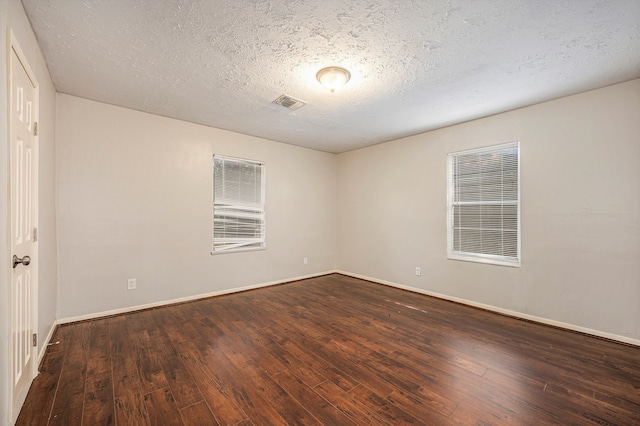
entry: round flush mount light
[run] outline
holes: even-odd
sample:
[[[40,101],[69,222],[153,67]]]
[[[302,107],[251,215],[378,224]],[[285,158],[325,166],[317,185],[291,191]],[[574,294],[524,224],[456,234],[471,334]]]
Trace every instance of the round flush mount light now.
[[[329,89],[332,93],[346,84],[350,80],[351,76],[350,72],[346,69],[341,67],[332,66],[321,69],[316,73],[316,78],[325,88]]]

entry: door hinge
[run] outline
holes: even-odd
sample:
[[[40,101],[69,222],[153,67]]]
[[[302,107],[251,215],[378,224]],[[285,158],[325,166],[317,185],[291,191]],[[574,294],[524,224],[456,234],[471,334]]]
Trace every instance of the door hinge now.
[[[38,122],[34,122],[34,136],[37,136],[38,134]]]
[[[36,242],[38,239],[38,228],[34,228],[33,231],[33,242]]]
[[[33,345],[34,347],[37,346],[37,333],[33,333],[32,340],[33,338]]]

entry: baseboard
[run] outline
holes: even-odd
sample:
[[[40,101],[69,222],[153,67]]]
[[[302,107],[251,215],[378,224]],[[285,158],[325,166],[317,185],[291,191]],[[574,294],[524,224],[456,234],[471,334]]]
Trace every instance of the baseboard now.
[[[40,365],[48,347],[49,343],[50,343],[56,328],[58,326],[58,322],[56,319],[52,325],[43,343],[42,344],[40,351],[38,355],[38,366]]]
[[[318,273],[279,280],[241,287],[206,293],[196,295],[150,303],[94,313],[60,319],[56,321],[55,325],[65,324],[111,316],[131,312],[157,307],[186,302],[201,299],[229,294],[291,282],[327,275],[337,271],[327,271]]]
[[[72,317],[63,318],[55,321],[45,341],[48,345],[57,325],[100,318],[146,309],[190,301],[266,287],[336,273],[385,285],[450,301],[525,320],[581,333],[626,344],[640,347],[640,340],[554,320],[527,314],[469,300],[376,278],[340,270],[332,270],[323,272],[241,287],[151,303]],[[40,351],[38,359],[40,362],[46,350],[46,343]]]
[[[422,294],[478,308],[508,316],[555,327],[577,332],[626,344],[640,347],[640,340],[583,327],[572,324],[535,316],[493,306],[443,294],[422,289],[362,275],[339,270],[335,271],[336,273],[377,283]]]

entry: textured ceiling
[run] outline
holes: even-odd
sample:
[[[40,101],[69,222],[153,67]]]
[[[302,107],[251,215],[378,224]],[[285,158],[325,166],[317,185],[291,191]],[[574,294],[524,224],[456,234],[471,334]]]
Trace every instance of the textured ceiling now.
[[[169,0],[22,0],[46,59],[57,91],[197,123],[330,152],[341,152],[640,77],[640,0],[270,0]],[[331,64],[349,68],[353,79],[340,91],[331,94],[315,80],[316,71]],[[307,105],[295,112],[269,103],[283,93],[307,101]]]

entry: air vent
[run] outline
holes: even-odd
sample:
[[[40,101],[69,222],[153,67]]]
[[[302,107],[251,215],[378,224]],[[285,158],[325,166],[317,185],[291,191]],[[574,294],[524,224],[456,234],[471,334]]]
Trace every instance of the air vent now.
[[[279,105],[286,108],[290,110],[296,110],[306,105],[306,102],[299,99],[297,99],[285,94],[283,94],[273,101],[271,102],[274,104]]]

